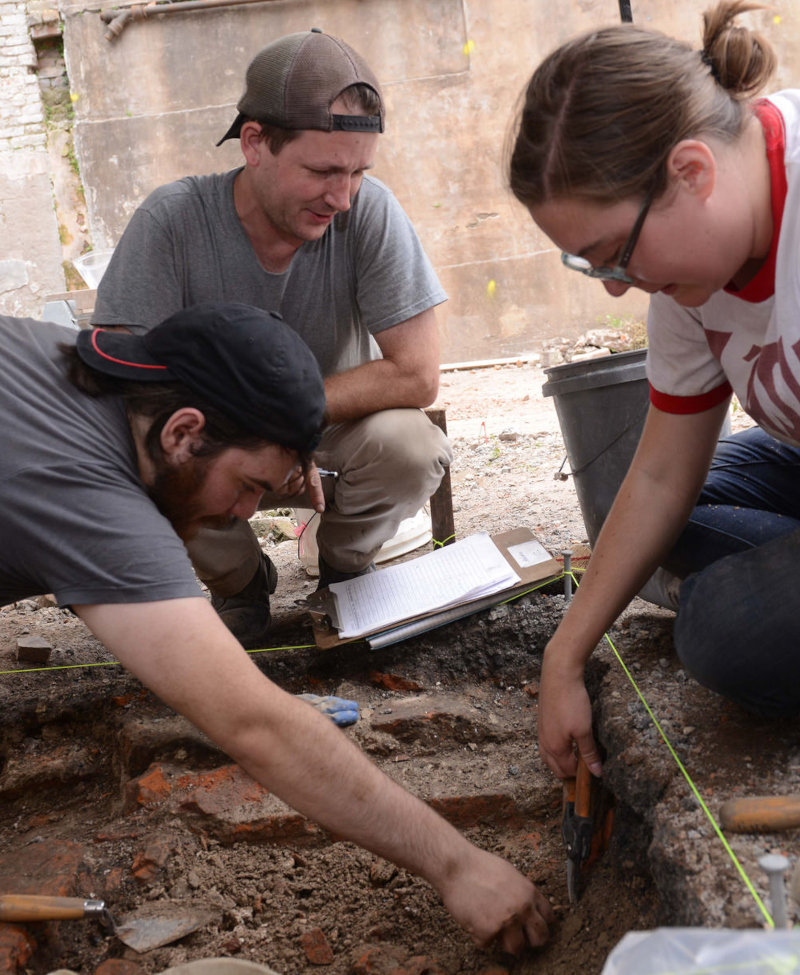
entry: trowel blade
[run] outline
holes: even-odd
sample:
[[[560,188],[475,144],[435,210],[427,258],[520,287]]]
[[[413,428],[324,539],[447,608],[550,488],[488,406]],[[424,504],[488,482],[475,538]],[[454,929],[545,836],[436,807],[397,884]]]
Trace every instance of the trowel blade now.
[[[567,875],[567,886],[569,902],[577,905],[578,899],[577,887],[578,881],[579,868],[575,861],[571,859],[567,859],[566,867]]]
[[[197,930],[214,919],[214,914],[206,910],[195,910],[183,908],[172,911],[161,909],[158,914],[149,914],[156,905],[150,905],[146,914],[142,911],[125,917],[115,924],[114,933],[125,944],[140,953],[152,950],[180,939]]]

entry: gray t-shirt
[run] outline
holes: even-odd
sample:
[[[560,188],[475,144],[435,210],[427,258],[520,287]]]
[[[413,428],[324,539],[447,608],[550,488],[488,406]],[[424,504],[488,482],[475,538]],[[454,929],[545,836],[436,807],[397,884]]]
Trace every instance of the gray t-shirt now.
[[[285,273],[271,273],[263,269],[236,213],[233,196],[234,172],[185,178],[155,190],[135,212],[118,245],[100,285],[92,322],[99,325],[153,326],[183,307],[207,300],[243,302],[281,313],[312,349],[325,377],[381,357],[372,335],[400,323],[447,299],[409,220],[390,190],[375,178],[366,175],[348,213],[339,213],[321,239],[302,244]]]
[[[134,445],[123,405],[117,397],[90,398],[67,381],[57,343],[74,343],[76,331],[58,325],[0,316],[0,347],[3,353],[0,389],[0,606],[31,595],[53,592],[60,605],[139,602],[201,595],[183,543],[149,498],[138,475]]]

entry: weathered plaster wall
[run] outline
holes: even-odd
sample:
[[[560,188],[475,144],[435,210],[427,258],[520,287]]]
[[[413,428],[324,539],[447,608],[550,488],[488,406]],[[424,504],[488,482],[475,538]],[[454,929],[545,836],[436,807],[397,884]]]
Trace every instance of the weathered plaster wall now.
[[[224,170],[239,164],[239,148],[229,143],[218,149],[213,146],[234,116],[247,61],[263,45],[283,33],[315,26],[344,37],[371,61],[384,87],[388,105],[388,131],[382,138],[376,174],[390,184],[411,216],[451,298],[440,311],[445,361],[508,355],[538,349],[544,339],[576,334],[608,315],[642,317],[647,299],[637,292],[612,300],[599,285],[562,270],[557,253],[505,190],[500,162],[513,107],[528,75],[544,54],[577,31],[619,21],[618,0],[276,0],[236,8],[163,15],[129,25],[118,39],[108,43],[98,13],[111,0],[61,0],[66,56],[75,107],[76,147],[87,198],[91,236],[95,247],[114,245],[135,208],[155,186],[186,174]],[[800,13],[796,0],[776,0],[771,11],[750,15],[777,46],[782,66],[775,88],[799,82],[794,56]],[[698,42],[701,12],[712,0],[634,0],[634,20]],[[0,10],[22,10],[17,0],[0,0]],[[7,207],[0,202],[0,218],[8,222]],[[0,243],[0,263],[5,259],[6,243]],[[20,168],[34,170],[40,159]]]
[[[0,313],[21,316],[39,314],[45,293],[63,291],[64,283],[57,223],[54,208],[46,145],[45,122],[39,83],[35,72],[37,57],[29,34],[27,6],[14,0],[0,0]]]

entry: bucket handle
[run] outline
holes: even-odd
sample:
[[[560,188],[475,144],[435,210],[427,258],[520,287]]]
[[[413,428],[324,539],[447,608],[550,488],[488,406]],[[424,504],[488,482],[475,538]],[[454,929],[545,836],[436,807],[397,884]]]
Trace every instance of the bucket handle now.
[[[645,406],[622,431],[607,444],[600,449],[596,454],[577,469],[572,470],[568,473],[563,473],[563,461],[559,470],[555,476],[555,479],[566,480],[570,475],[574,477],[583,472],[608,451],[644,418],[649,409],[649,401]]]

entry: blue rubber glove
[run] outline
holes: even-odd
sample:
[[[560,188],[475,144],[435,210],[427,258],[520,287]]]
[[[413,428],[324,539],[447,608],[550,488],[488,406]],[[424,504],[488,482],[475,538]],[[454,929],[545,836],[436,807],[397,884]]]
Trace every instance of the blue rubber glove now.
[[[359,706],[357,702],[333,696],[320,696],[310,693],[294,695],[299,699],[309,703],[321,713],[328,716],[338,727],[345,727],[356,723],[359,717]]]

